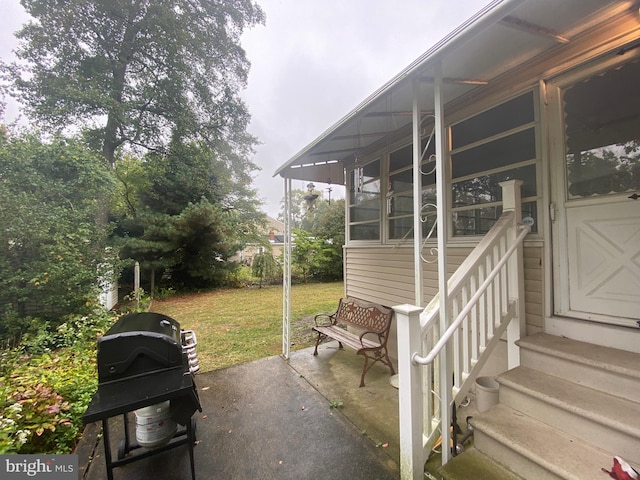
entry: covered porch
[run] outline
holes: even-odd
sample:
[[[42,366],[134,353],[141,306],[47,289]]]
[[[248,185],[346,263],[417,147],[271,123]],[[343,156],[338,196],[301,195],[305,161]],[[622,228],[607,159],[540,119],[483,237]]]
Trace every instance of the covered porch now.
[[[628,368],[630,358],[637,358],[639,212],[632,200],[637,200],[638,96],[629,87],[637,78],[640,55],[640,12],[636,1],[495,0],[438,43],[277,170],[284,181],[285,198],[290,203],[291,179],[346,185],[345,294],[395,308],[397,323],[397,355],[400,375],[400,459],[402,478],[419,480],[431,447],[440,435],[448,446],[452,409],[461,402],[487,360],[499,357],[500,381],[509,384],[501,413],[482,423],[484,431],[493,430],[483,450],[528,478],[574,478],[560,458],[547,462],[551,452],[543,448],[531,459],[526,444],[504,452],[522,425],[546,425],[543,435],[555,438],[572,435],[564,447],[575,446],[573,458],[594,460],[593,443],[599,449],[624,450],[628,439],[636,445],[640,438],[640,425],[633,425],[624,436],[616,436],[620,410],[635,418],[640,404],[623,401],[638,388],[635,380],[610,392],[599,389],[603,382],[591,386],[597,393],[580,390],[593,363],[606,379],[640,378],[637,368]],[[559,420],[560,412],[579,395],[598,397],[603,405],[620,403],[616,409],[586,405],[573,426]],[[289,295],[287,282],[290,245],[285,251],[285,291],[283,305],[283,355],[288,358]],[[531,407],[518,423],[501,423],[513,415],[517,389],[531,399]],[[557,381],[568,397],[558,399],[543,386]],[[605,459],[599,456],[581,478],[593,476]],[[611,171],[595,166],[605,155],[611,160]],[[605,417],[603,433],[588,422]],[[522,350],[540,351],[538,343],[544,344],[542,358]],[[566,345],[556,340],[565,336],[579,342]],[[596,438],[612,438],[609,446],[594,442]],[[444,450],[441,463],[448,463],[451,451]],[[531,369],[540,360],[549,370]],[[610,366],[598,356],[615,358]],[[564,378],[565,369],[578,372]],[[629,184],[615,178],[634,178]]]

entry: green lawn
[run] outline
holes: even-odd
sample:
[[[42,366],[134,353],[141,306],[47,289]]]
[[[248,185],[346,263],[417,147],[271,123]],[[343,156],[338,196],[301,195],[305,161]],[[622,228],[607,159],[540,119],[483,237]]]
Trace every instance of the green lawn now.
[[[170,316],[179,322],[182,329],[195,330],[198,342],[196,350],[202,371],[210,371],[282,353],[282,316],[283,294],[282,286],[270,286],[265,288],[223,289],[205,293],[175,296],[154,301],[150,310]],[[292,330],[291,334],[292,350],[310,346],[309,317],[320,312],[334,312],[343,293],[343,282],[292,285],[291,316]]]

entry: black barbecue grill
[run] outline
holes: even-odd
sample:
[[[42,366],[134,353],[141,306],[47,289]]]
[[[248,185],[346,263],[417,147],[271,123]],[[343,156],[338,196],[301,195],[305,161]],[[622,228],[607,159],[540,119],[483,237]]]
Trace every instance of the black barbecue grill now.
[[[154,313],[138,313],[121,317],[98,342],[97,362],[99,383],[121,380],[160,371],[183,368],[183,351],[181,343],[181,332],[179,323],[167,316]]]
[[[165,315],[145,312],[126,315],[120,318],[98,342],[97,362],[98,372],[98,389],[83,417],[84,424],[102,420],[104,445],[108,479],[113,480],[113,468],[183,445],[188,445],[192,476],[195,480],[193,447],[195,440],[195,421],[192,417],[196,410],[202,411],[193,377],[194,365],[193,352],[195,334],[185,335],[177,321]],[[143,408],[159,404],[170,401],[170,415],[172,420],[186,427],[178,430],[166,444],[134,455],[129,454],[141,446],[130,441],[127,413]],[[108,418],[123,414],[124,424],[124,439],[120,442],[117,461],[112,459],[108,427]],[[185,338],[190,340],[187,345],[183,344]]]

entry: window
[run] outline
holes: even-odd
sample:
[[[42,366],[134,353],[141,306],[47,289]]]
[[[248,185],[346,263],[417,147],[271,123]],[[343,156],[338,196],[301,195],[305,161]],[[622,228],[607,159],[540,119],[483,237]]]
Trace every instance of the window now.
[[[349,240],[380,240],[380,232],[381,197],[380,176],[380,160],[378,159],[363,166],[355,168],[350,175],[349,210]]]
[[[413,238],[413,145],[410,144],[389,154],[389,175],[387,185],[387,208],[389,239],[396,240],[408,238]],[[431,208],[426,204],[435,204],[435,162],[432,157],[435,151],[435,143],[428,138],[424,138],[421,143],[422,158],[421,162],[422,180],[422,193],[423,217],[428,217],[422,229],[423,236],[428,234],[435,220],[435,209]]]
[[[640,78],[640,63],[631,63],[603,75],[595,76],[568,89],[564,94],[566,133],[566,163],[569,199],[577,199],[640,190],[640,96],[640,92],[634,80]]]
[[[509,179],[522,179],[523,216],[528,216],[534,218],[534,231],[537,224],[537,163],[534,98],[532,91],[522,95],[463,121],[451,127],[451,138],[452,146],[451,159],[453,232],[454,236],[485,235],[502,213],[502,193],[499,183]]]

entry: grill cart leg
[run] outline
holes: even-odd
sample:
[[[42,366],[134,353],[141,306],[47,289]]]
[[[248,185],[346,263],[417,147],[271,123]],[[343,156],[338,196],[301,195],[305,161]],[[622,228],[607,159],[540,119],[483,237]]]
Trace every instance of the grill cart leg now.
[[[109,432],[108,425],[108,418],[102,420],[103,432],[103,440],[105,455],[105,460],[108,480],[113,480],[112,458],[111,453]]]
[[[127,456],[131,450],[131,446],[129,432],[128,418],[126,413],[123,414],[124,430],[124,439],[121,441],[118,452],[118,460],[121,460]]]
[[[193,450],[196,439],[195,434],[195,420],[191,419],[186,422],[187,433],[190,462],[192,476],[192,480],[196,480],[195,473],[194,451]]]

